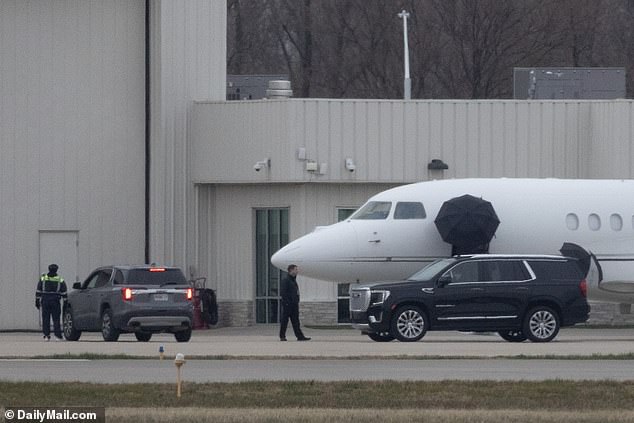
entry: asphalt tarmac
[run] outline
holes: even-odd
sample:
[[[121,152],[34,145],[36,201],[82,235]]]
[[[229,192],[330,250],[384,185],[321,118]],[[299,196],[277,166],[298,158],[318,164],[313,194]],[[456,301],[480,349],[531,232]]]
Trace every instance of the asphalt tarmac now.
[[[183,380],[191,382],[235,382],[255,380],[266,381],[307,381],[388,380],[409,381],[484,380],[505,381],[514,380],[538,381],[555,379],[568,380],[610,380],[617,381],[634,380],[634,360],[544,360],[510,359],[394,360],[390,359],[350,360],[301,359],[297,360],[190,360],[183,365]],[[15,381],[87,382],[102,383],[170,383],[175,381],[176,371],[172,360],[98,360],[74,361],[70,360],[54,361],[50,360],[0,361],[0,380]]]
[[[186,380],[200,382],[231,382],[249,380],[443,380],[450,379],[473,380],[534,380],[557,379],[580,380],[634,380],[634,360],[586,359],[598,355],[634,354],[634,329],[563,329],[555,340],[549,343],[508,343],[495,334],[468,334],[456,332],[430,332],[418,343],[377,343],[351,329],[305,329],[305,333],[314,339],[307,342],[296,342],[290,335],[287,342],[278,342],[276,325],[244,328],[227,328],[196,331],[189,343],[177,343],[172,335],[155,334],[150,342],[139,342],[130,334],[122,335],[119,342],[104,342],[99,334],[83,334],[79,342],[44,342],[37,333],[0,333],[0,380],[81,381],[103,383],[142,382],[172,382],[175,377],[173,358],[176,353],[183,353],[188,361],[183,369]],[[146,359],[100,360],[68,360],[32,359],[37,357],[57,355],[75,357],[80,354],[125,355]],[[159,360],[159,349],[162,345],[166,360]],[[551,359],[572,356],[576,359]],[[213,358],[203,360],[195,357]]]
[[[422,356],[474,358],[504,356],[590,356],[594,354],[634,354],[634,329],[588,329],[566,328],[561,330],[557,338],[549,343],[510,343],[503,340],[496,334],[468,334],[457,332],[428,332],[421,341],[413,343],[403,343],[396,341],[378,344],[354,329],[305,329],[305,334],[313,339],[307,342],[296,342],[291,331],[287,334],[288,342],[280,342],[277,335],[278,327],[273,324],[243,328],[225,328],[195,331],[190,342],[177,344],[172,334],[155,334],[149,342],[138,342],[132,334],[122,334],[118,342],[104,342],[100,333],[84,333],[78,342],[43,342],[41,335],[34,333],[0,333],[0,358],[15,357],[29,357],[59,354],[121,354],[144,357],[158,357],[159,346],[163,346],[166,354],[171,356],[179,352],[189,356],[205,356],[277,358],[287,356],[313,358],[401,357],[405,356],[416,357]]]

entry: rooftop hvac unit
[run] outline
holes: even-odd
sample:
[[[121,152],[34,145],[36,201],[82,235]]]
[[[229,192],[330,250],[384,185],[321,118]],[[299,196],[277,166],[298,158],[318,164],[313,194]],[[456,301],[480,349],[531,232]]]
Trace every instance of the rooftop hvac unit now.
[[[292,97],[293,93],[291,87],[291,82],[286,80],[273,80],[269,81],[268,88],[266,91],[267,98],[272,99],[283,99]]]

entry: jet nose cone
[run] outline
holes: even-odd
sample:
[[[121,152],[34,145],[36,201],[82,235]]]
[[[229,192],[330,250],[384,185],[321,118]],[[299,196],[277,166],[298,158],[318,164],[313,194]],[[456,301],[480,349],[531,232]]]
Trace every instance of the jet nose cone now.
[[[288,244],[272,255],[271,259],[271,263],[276,267],[281,270],[286,271],[288,266],[292,264],[296,264],[302,261],[299,253],[301,249],[296,240]]]
[[[350,224],[339,223],[326,227],[319,227],[314,231],[290,243],[279,250],[271,257],[271,263],[280,270],[286,271],[289,265],[294,264],[299,266],[301,274],[317,279],[329,280],[338,275],[332,276],[333,266],[345,266],[356,253],[356,237],[354,229]]]

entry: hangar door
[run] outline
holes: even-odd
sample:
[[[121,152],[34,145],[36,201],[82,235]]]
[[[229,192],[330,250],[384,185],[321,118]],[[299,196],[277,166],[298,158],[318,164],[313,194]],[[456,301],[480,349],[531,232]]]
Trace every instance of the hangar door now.
[[[73,282],[78,281],[78,274],[77,270],[78,264],[78,231],[40,231],[39,236],[39,262],[40,274],[48,272],[48,265],[52,263],[58,264],[59,268],[58,274],[66,280],[69,290]]]

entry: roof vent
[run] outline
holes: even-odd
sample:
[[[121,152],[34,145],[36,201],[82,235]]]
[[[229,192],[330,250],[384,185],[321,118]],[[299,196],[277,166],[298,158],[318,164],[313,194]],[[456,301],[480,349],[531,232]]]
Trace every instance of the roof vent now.
[[[271,80],[268,84],[268,89],[266,90],[266,94],[267,98],[272,99],[284,99],[292,97],[293,93],[291,87],[291,82],[286,80]]]

